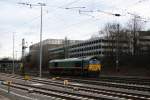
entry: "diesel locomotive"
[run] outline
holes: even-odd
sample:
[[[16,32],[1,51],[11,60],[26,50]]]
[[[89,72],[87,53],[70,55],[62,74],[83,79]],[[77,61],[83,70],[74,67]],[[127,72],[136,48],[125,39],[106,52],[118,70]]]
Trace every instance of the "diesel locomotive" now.
[[[62,59],[58,59],[49,61],[49,74],[54,74],[69,75],[81,75],[88,76],[90,75],[99,76],[102,68],[102,65],[100,61],[97,57],[88,57],[84,58],[74,58]]]

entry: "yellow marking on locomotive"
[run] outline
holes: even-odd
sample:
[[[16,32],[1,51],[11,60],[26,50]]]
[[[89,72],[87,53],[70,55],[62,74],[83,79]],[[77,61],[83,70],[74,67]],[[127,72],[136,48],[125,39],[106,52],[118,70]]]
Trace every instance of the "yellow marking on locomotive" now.
[[[101,69],[101,64],[90,64],[88,70],[91,71],[100,71]]]

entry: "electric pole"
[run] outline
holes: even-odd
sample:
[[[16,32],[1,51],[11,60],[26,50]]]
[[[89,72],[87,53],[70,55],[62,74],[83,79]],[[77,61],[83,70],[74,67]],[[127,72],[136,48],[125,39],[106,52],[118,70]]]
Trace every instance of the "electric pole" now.
[[[43,9],[43,6],[45,6],[45,4],[41,3],[38,4],[41,6],[41,19],[40,32],[40,75],[38,76],[42,77],[42,33],[43,21],[42,23],[43,15],[43,11],[42,13]]]
[[[136,41],[137,43],[136,38],[136,15],[134,15],[133,24],[133,54],[135,57],[136,53]]]
[[[116,70],[118,73],[119,69],[119,66],[118,68],[119,62],[119,24],[117,24],[117,30],[118,28],[117,34],[116,47]]]
[[[116,70],[118,73],[119,69],[119,35],[120,29],[119,31],[120,26],[118,22],[117,27],[118,32],[117,30],[116,43]],[[115,13],[117,14],[113,14],[114,16],[119,17],[122,15]]]
[[[22,42],[22,73],[24,76],[25,72],[25,66],[24,62],[25,64],[25,58],[24,60],[25,54],[25,50],[26,46],[25,48],[25,41],[23,37]]]
[[[68,45],[69,39],[68,41],[67,37],[65,37],[64,44],[64,48],[65,58],[68,58]]]
[[[29,3],[17,3],[20,4],[30,6],[31,9],[33,5],[34,6],[40,6],[41,10],[40,12],[41,12],[40,26],[40,59],[39,72],[39,77],[42,77],[42,34],[43,20],[43,7],[47,5],[44,3],[31,4]]]
[[[133,14],[128,12],[128,14],[130,14],[131,16],[133,16],[133,20],[132,20],[132,32],[131,33],[132,33],[133,37],[132,37],[132,54],[133,56],[136,56],[138,52],[137,51],[138,48],[137,48],[137,41],[138,39],[137,39],[137,33],[136,32],[141,30],[139,30],[139,24],[138,21],[143,21],[146,22],[146,21],[143,20],[140,20],[144,18],[141,18],[141,16],[138,16],[139,15]],[[145,19],[145,18],[144,19]]]
[[[12,72],[14,75],[15,70],[14,72],[14,46],[15,42],[14,33],[13,34],[13,65]]]

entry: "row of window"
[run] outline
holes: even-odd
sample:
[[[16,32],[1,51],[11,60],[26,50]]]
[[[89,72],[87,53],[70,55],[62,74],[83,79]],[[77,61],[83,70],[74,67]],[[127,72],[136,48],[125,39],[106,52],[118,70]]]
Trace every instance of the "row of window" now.
[[[94,52],[84,53],[80,53],[76,54],[78,53],[74,54],[70,54],[69,57],[76,57],[89,56],[95,56],[108,55],[112,55],[112,52],[104,52],[106,51],[102,52],[98,51],[100,52]],[[116,54],[114,53],[113,53],[114,55]]]
[[[101,56],[106,55],[108,56],[114,54],[112,55],[116,55],[116,54],[115,50],[114,52],[110,51],[105,51],[102,52],[98,51],[99,52],[95,52],[83,53],[73,53],[68,56],[72,58],[73,57],[77,57],[90,56],[100,56],[103,55]],[[127,52],[126,53],[127,55]]]
[[[90,45],[96,43],[100,43],[101,42],[100,38],[99,40],[89,41],[85,41],[87,42],[76,44],[69,47],[73,48],[80,47],[81,46]]]
[[[76,48],[69,50],[72,54],[74,52],[85,51],[93,50],[100,49],[98,50],[103,49],[115,49],[116,47],[117,46],[102,46],[102,48],[99,44],[99,46],[95,46],[91,47],[93,46],[89,47],[77,48]],[[124,47],[126,46],[122,47],[118,47],[120,49],[125,49],[126,50],[130,48],[128,47]]]
[[[115,40],[107,40],[101,39],[103,40],[100,39],[96,39],[98,40],[85,41],[87,42],[76,44],[69,47],[74,48],[82,46],[94,44],[101,43],[101,42],[104,43],[108,43],[106,44],[111,43],[115,43],[117,41]],[[119,43],[128,43],[128,41],[119,41]]]

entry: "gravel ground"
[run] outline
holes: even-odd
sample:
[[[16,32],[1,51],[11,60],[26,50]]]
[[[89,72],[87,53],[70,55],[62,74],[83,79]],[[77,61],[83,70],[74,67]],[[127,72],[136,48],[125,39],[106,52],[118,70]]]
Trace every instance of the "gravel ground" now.
[[[5,97],[0,94],[0,100],[11,100],[9,98]]]

